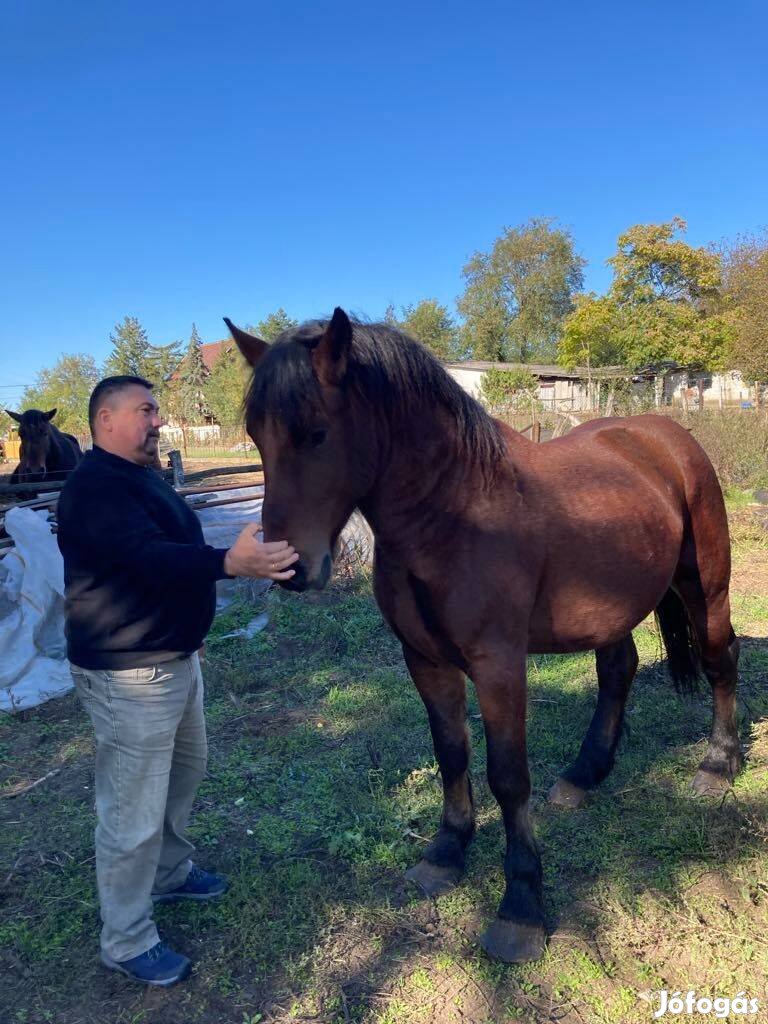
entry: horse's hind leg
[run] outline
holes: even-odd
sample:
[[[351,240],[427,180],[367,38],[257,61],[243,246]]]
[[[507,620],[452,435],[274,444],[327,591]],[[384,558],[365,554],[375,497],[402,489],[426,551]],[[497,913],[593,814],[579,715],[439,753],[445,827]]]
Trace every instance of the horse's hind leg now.
[[[742,763],[736,718],[736,691],[738,668],[739,644],[731,625],[729,599],[727,589],[708,595],[698,574],[687,569],[682,565],[675,580],[675,587],[685,604],[700,645],[701,667],[711,687],[713,699],[713,721],[707,750],[690,786],[697,796],[722,795],[729,787]]]
[[[638,664],[637,651],[631,634],[620,641],[596,650],[596,665],[599,689],[597,706],[578,755],[573,764],[565,770],[549,792],[549,801],[559,806],[571,808],[578,807],[584,801],[587,791],[602,782],[612,769],[621,732],[626,701]]]
[[[466,685],[464,673],[450,664],[434,665],[404,643],[403,648],[407,666],[427,710],[435,752],[442,779],[444,802],[439,830],[425,851],[422,860],[406,873],[406,878],[416,883],[431,896],[447,890],[456,884],[464,868],[465,851],[474,833],[474,811],[471,783],[468,772],[470,752],[469,736],[466,721]]]
[[[704,671],[712,688],[713,702],[713,722],[707,751],[690,785],[696,796],[720,795],[728,789],[742,764],[736,719],[736,708],[735,697],[739,650],[739,643],[731,628],[728,644],[717,653],[710,652],[702,661]]]

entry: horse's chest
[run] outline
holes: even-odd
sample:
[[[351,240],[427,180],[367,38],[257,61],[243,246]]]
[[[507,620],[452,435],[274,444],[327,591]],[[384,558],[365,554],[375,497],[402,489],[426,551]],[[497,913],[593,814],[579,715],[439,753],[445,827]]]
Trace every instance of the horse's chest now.
[[[461,651],[449,634],[444,621],[444,614],[437,594],[423,580],[404,570],[393,573],[378,570],[375,579],[375,594],[383,615],[400,640],[434,663],[446,661],[466,669],[466,662]]]

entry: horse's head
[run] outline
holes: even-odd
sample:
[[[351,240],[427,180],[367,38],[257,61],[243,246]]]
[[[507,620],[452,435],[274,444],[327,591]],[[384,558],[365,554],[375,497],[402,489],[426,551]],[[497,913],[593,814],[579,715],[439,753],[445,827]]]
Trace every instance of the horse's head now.
[[[7,410],[8,415],[17,421],[20,441],[20,453],[19,478],[21,482],[33,482],[41,480],[45,477],[47,459],[51,443],[51,421],[57,412],[55,408],[47,412],[36,410],[27,410],[21,414]]]
[[[241,351],[254,370],[246,401],[246,428],[260,452],[264,468],[266,493],[263,509],[264,538],[268,541],[287,539],[297,550],[301,558],[293,567],[295,576],[283,584],[291,590],[322,589],[329,579],[335,542],[358,501],[372,488],[375,472],[375,439],[364,425],[370,418],[354,416],[354,391],[348,378],[352,352],[352,324],[344,311],[337,307],[330,322],[313,322],[285,332],[271,346],[225,321]]]

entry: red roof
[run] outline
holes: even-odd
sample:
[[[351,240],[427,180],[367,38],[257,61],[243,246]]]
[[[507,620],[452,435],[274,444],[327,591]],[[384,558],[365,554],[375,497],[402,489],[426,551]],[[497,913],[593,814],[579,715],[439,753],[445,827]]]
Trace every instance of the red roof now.
[[[202,344],[200,348],[204,364],[208,372],[210,372],[215,362],[222,352],[235,347],[235,342],[230,338],[214,342]],[[178,370],[173,374],[171,379],[177,379],[179,371]]]
[[[201,350],[204,364],[209,371],[211,370],[215,361],[222,353],[222,352],[235,347],[235,342],[231,339],[225,339],[219,341],[203,344]]]

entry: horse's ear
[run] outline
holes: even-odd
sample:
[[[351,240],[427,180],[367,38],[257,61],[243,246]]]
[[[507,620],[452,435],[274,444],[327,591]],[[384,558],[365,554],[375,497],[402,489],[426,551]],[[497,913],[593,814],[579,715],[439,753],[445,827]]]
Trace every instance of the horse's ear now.
[[[224,320],[240,351],[248,363],[253,367],[255,367],[267,351],[269,347],[267,343],[235,326],[226,316]]]
[[[6,409],[6,413],[13,419],[17,422],[21,422],[22,417],[19,413]]]
[[[50,421],[54,418],[57,412],[57,408],[53,408],[53,409],[45,413],[44,414],[45,418]]]
[[[317,345],[311,350],[312,364],[322,385],[334,385],[340,383],[346,372],[352,337],[352,325],[345,311],[341,307],[336,307],[332,317]]]

